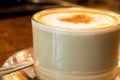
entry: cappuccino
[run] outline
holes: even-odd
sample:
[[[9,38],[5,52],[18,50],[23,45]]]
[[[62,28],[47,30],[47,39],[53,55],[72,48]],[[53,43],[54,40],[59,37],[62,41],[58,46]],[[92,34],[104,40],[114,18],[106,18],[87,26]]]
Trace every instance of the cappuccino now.
[[[112,25],[116,25],[116,23],[119,23],[119,18],[118,20],[119,15],[116,15],[111,12],[106,12],[96,11],[92,9],[86,10],[85,8],[85,10],[77,8],[78,9],[74,8],[69,8],[71,9],[58,9],[47,11],[40,12],[40,15],[38,12],[34,17],[34,19],[41,23],[51,27],[60,28],[67,30],[75,30],[73,31],[77,30],[78,31],[84,29],[96,29],[103,28],[112,27],[110,26]],[[113,27],[115,27],[115,26],[111,26]]]
[[[118,57],[118,49],[120,26],[120,15],[116,14],[116,13],[104,10],[100,10],[83,8],[56,8],[54,9],[50,9],[42,11],[39,12],[34,15],[33,16],[32,20],[33,34],[34,54],[34,65],[35,71],[39,79],[48,80],[114,80],[116,73],[117,75]]]

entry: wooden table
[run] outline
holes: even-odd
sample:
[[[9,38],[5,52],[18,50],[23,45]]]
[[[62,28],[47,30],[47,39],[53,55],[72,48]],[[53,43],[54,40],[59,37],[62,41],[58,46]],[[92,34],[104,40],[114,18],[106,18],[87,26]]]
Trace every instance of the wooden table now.
[[[12,55],[19,51],[29,47],[32,46],[32,32],[31,21],[31,17],[33,16],[29,15],[25,15],[27,16],[12,17],[10,18],[0,19],[0,66],[2,66],[5,61],[6,60]]]

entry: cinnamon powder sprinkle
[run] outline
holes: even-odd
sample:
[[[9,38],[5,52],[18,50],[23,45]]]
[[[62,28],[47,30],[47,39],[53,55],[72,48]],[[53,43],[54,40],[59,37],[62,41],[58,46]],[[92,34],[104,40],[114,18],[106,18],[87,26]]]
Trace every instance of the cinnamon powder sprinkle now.
[[[59,20],[63,21],[64,22],[68,22],[76,24],[81,23],[89,23],[93,20],[92,19],[91,17],[84,14],[77,14],[79,15],[75,15],[68,17],[59,18]]]

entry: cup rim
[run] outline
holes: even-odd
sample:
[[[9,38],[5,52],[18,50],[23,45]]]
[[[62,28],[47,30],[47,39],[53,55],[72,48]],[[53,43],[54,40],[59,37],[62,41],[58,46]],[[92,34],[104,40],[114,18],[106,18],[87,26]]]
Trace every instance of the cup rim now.
[[[114,24],[108,27],[93,29],[84,29],[78,30],[66,29],[58,27],[51,27],[53,26],[49,27],[49,26],[42,23],[41,23],[35,19],[34,20],[34,15],[38,14],[39,13],[46,12],[50,10],[61,9],[67,9],[69,8],[52,8],[40,11],[39,11],[34,14],[33,15],[31,19],[32,23],[32,25],[35,24],[40,26],[41,27],[34,26],[41,29],[46,30],[52,32],[50,31],[57,33],[62,33],[63,34],[67,33],[71,34],[69,33],[76,34],[80,34],[78,33],[86,35],[87,34],[96,34],[97,33],[98,34],[110,32],[118,30],[120,30],[120,15],[118,13],[111,11],[102,9],[88,8],[74,7],[70,7],[69,9],[77,9],[75,8],[79,9],[84,10],[97,11],[95,12],[99,11],[97,12],[107,13],[112,16],[117,18],[115,19],[118,19],[118,23],[117,21],[116,24]],[[115,27],[110,27],[113,26]],[[34,27],[33,25],[32,27]]]

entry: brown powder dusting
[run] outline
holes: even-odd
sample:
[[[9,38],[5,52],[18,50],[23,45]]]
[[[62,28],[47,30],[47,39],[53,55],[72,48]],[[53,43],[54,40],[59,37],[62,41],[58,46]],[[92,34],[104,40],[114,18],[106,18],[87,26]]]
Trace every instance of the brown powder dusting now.
[[[90,16],[83,14],[77,14],[79,15],[75,15],[68,17],[59,18],[59,20],[63,21],[64,22],[68,22],[76,24],[81,23],[90,23],[92,19]]]

